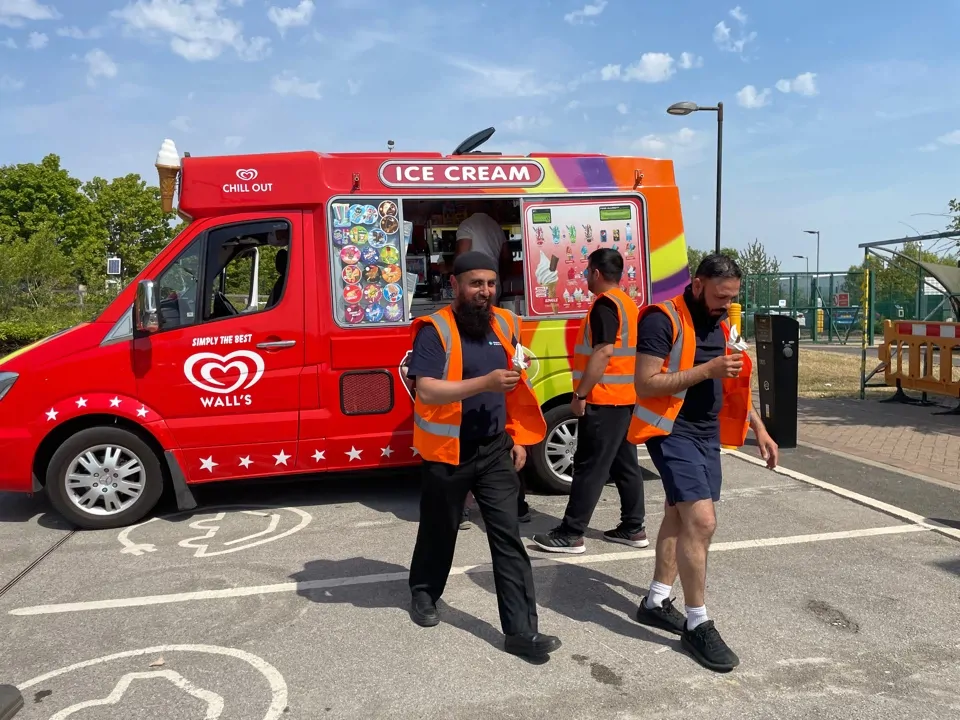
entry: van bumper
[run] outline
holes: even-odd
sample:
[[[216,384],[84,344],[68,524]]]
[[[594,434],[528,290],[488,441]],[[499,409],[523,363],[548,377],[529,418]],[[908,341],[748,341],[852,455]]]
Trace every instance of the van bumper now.
[[[11,492],[31,493],[35,491],[32,473],[33,449],[33,438],[25,428],[6,428],[0,427],[0,491]]]

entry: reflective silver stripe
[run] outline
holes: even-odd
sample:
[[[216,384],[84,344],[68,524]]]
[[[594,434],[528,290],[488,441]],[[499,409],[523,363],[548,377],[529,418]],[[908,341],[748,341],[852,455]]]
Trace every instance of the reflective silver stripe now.
[[[679,372],[683,345],[684,333],[683,326],[680,319],[679,314],[671,301],[666,301],[663,306],[673,321],[675,329],[677,327],[677,336],[673,344],[669,357],[668,372],[672,373]]]
[[[419,415],[415,413],[414,417],[414,421],[417,427],[426,432],[432,435],[455,438],[459,438],[461,428],[457,425],[437,423],[431,422],[426,420]]]
[[[505,319],[498,314],[495,314],[494,316],[501,332],[503,336],[510,340],[512,336],[511,328],[506,319]]]
[[[627,315],[622,301],[618,298],[612,295],[605,295],[617,305],[620,322],[620,347],[614,347],[612,355],[620,357],[628,357],[635,354],[635,348],[630,347],[629,342],[629,329],[627,321]],[[575,354],[589,356],[593,354],[592,340],[590,332],[589,315],[587,315],[584,333],[584,342],[589,344],[577,345],[574,350]]]
[[[620,375],[604,374],[599,381],[599,383],[610,385],[611,384],[628,384],[632,385],[634,382],[634,377],[631,375]],[[578,380],[582,379],[583,373],[579,371],[573,371],[572,374],[574,380]]]
[[[621,348],[627,350],[629,355],[629,332],[626,309],[621,299],[614,295],[606,295],[618,306],[618,314],[621,322],[620,329],[620,336]],[[615,352],[615,354],[623,354]]]
[[[445,361],[441,380],[448,380],[449,367],[451,356],[452,337],[451,328],[447,319],[442,313],[437,312],[430,317],[435,321],[435,325],[441,337],[445,351]]]
[[[634,416],[638,419],[647,424],[656,427],[669,433],[673,430],[674,422],[665,417],[659,415],[638,404],[634,409]]]

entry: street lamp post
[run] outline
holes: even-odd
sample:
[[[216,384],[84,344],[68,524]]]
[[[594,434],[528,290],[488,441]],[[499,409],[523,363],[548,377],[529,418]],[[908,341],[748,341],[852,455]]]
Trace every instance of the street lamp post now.
[[[820,299],[819,278],[819,262],[820,240],[820,230],[805,230],[802,232],[813,235],[816,235],[817,239],[816,254],[816,294],[818,299]]]
[[[717,113],[717,168],[716,191],[716,226],[715,251],[719,254],[721,247],[721,196],[722,174],[722,140],[723,118],[723,102],[718,102],[716,106],[700,106],[695,103],[686,101],[672,104],[667,110],[668,114],[679,116],[684,116],[699,111],[711,111]]]
[[[809,258],[808,256],[800,255],[795,255],[792,257],[799,259],[805,259],[806,263],[806,274],[809,275]]]

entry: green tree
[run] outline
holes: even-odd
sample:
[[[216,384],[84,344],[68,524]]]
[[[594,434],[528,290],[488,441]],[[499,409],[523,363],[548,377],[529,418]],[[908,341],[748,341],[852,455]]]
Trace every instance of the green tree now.
[[[63,304],[63,290],[73,285],[70,264],[58,245],[56,231],[46,226],[40,226],[28,240],[18,239],[5,243],[0,254],[0,307],[6,315],[18,306],[34,311],[48,312]]]
[[[97,228],[76,251],[76,262],[83,270],[83,277],[89,283],[101,288],[106,275],[106,258],[112,256],[121,258],[121,286],[134,277],[177,233],[171,223],[176,214],[162,212],[158,187],[149,185],[137,174],[129,174],[110,181],[97,177],[84,184],[82,189],[92,206]]]
[[[687,246],[688,265],[691,277],[695,275],[697,268],[704,258],[713,253],[713,250],[702,250]],[[733,258],[739,262],[739,253],[735,249],[729,248],[721,248],[721,253]]]

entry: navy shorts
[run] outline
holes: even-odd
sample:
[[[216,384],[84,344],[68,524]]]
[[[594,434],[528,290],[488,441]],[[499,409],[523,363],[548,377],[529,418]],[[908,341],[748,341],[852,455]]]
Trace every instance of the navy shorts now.
[[[672,506],[679,502],[689,502],[711,499],[716,503],[720,498],[722,479],[719,438],[708,439],[672,434],[667,436],[654,438],[645,443],[652,461],[661,477],[668,504]]]

